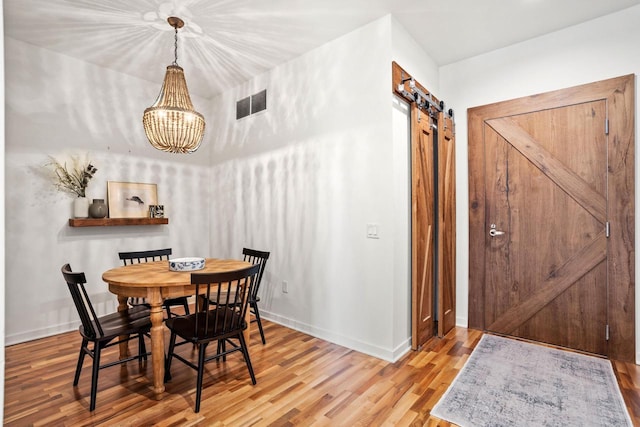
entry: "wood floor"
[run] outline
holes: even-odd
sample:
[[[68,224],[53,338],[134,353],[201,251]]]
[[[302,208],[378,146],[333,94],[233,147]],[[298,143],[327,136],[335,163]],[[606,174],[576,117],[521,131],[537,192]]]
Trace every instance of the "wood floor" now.
[[[256,328],[252,336],[251,357],[257,378],[257,385],[253,386],[239,352],[229,356],[226,363],[209,362],[205,375],[201,411],[197,415],[193,411],[195,392],[195,371],[176,361],[172,367],[172,381],[166,384],[166,392],[161,401],[155,401],[150,386],[151,363],[140,365],[136,362],[100,370],[96,412],[89,413],[90,360],[86,359],[78,387],[71,386],[81,337],[75,331],[6,348],[4,424],[8,426],[46,425],[93,426],[134,425],[183,426],[187,425],[242,426],[445,426],[452,425],[430,416],[430,412],[465,362],[482,335],[479,331],[456,328],[443,339],[430,342],[422,351],[409,353],[396,363],[388,363],[269,322],[264,322],[267,344],[263,346]],[[615,362],[614,367],[626,402],[635,424],[640,426],[640,366]],[[103,361],[117,359],[117,348],[104,351]],[[191,348],[183,346],[185,354],[191,353]]]

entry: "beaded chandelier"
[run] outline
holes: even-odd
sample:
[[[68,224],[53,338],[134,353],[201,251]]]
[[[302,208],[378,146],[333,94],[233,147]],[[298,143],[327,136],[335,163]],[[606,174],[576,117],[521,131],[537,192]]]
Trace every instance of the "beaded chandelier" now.
[[[143,122],[145,133],[152,146],[159,150],[174,153],[192,153],[198,149],[203,138],[205,126],[204,117],[198,112],[194,108],[189,95],[183,69],[177,63],[177,38],[178,29],[183,27],[184,23],[180,18],[170,17],[166,20],[175,30],[175,41],[174,46],[175,58],[173,63],[167,67],[163,85],[155,103],[144,111]]]

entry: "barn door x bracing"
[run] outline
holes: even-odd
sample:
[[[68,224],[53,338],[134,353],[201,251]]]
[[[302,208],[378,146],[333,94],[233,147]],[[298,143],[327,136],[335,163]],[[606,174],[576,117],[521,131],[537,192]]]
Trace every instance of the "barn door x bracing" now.
[[[633,75],[558,92],[476,108],[469,110],[470,136],[470,324],[489,331],[624,359],[633,359],[634,302],[633,281],[633,145]]]

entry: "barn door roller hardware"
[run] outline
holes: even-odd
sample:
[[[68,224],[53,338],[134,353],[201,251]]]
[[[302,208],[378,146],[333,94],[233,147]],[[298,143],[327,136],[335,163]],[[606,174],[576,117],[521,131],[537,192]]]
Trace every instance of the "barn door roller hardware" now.
[[[397,91],[409,100],[413,100],[420,109],[427,112],[431,109],[434,109],[439,112],[444,112],[448,117],[453,118],[454,114],[452,108],[445,112],[445,106],[444,101],[436,101],[430,93],[426,93],[417,86],[414,78],[411,77],[405,78],[398,84]],[[409,81],[409,87],[407,91],[405,83]]]

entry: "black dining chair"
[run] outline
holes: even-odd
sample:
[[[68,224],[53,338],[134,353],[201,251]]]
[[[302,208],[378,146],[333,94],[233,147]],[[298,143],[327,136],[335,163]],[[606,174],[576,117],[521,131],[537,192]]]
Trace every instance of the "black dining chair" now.
[[[195,287],[196,295],[203,295],[202,304],[197,304],[195,313],[186,316],[174,317],[166,320],[165,324],[171,332],[166,368],[168,377],[171,377],[170,371],[174,357],[197,371],[195,413],[199,412],[202,390],[204,363],[215,359],[224,358],[230,353],[241,351],[253,384],[257,384],[243,332],[248,326],[245,320],[251,293],[257,282],[260,269],[259,264],[238,271],[215,273],[191,273],[191,280]],[[176,352],[177,347],[191,342],[198,350],[197,364]],[[230,345],[224,351],[206,356],[207,346],[212,342],[222,342]],[[209,303],[213,299],[222,303],[216,306]],[[176,344],[178,335],[183,340]]]
[[[70,265],[66,264],[60,269],[67,284],[81,321],[79,332],[82,337],[82,342],[79,354],[73,385],[77,386],[80,377],[85,355],[89,355],[93,360],[89,411],[95,411],[99,369],[121,364],[136,359],[140,361],[146,360],[149,354],[146,350],[144,336],[150,332],[151,324],[149,316],[149,309],[143,306],[133,307],[104,316],[98,317],[92,305],[85,287],[86,279],[84,272],[72,272]],[[101,350],[135,338],[138,338],[138,354],[126,358],[100,365]],[[89,349],[89,343],[94,345]]]
[[[263,328],[258,307],[258,303],[260,300],[258,293],[269,256],[270,256],[270,252],[256,250],[247,248],[243,248],[243,259],[255,265],[260,265],[260,269],[256,285],[253,290],[249,301],[250,309],[255,318],[252,322],[257,322],[263,345],[266,344]]]
[[[254,265],[259,265],[260,267],[256,285],[251,293],[249,301],[249,305],[251,312],[255,317],[251,322],[257,322],[263,345],[266,341],[260,316],[258,305],[260,298],[258,294],[259,289],[269,256],[270,256],[270,252],[255,250],[256,249],[243,248],[243,260],[251,263]],[[220,305],[215,299],[210,301],[211,304]]]
[[[119,257],[123,262],[125,266],[137,263],[149,262],[163,260],[169,260],[169,256],[173,253],[171,248],[165,248],[167,249],[127,252],[119,252]],[[187,297],[178,297],[163,300],[163,306],[165,309],[167,314],[167,318],[177,315],[182,315],[171,311],[171,307],[182,306],[186,315],[190,313],[188,300]],[[149,307],[144,298],[129,298],[129,306],[143,305]]]

